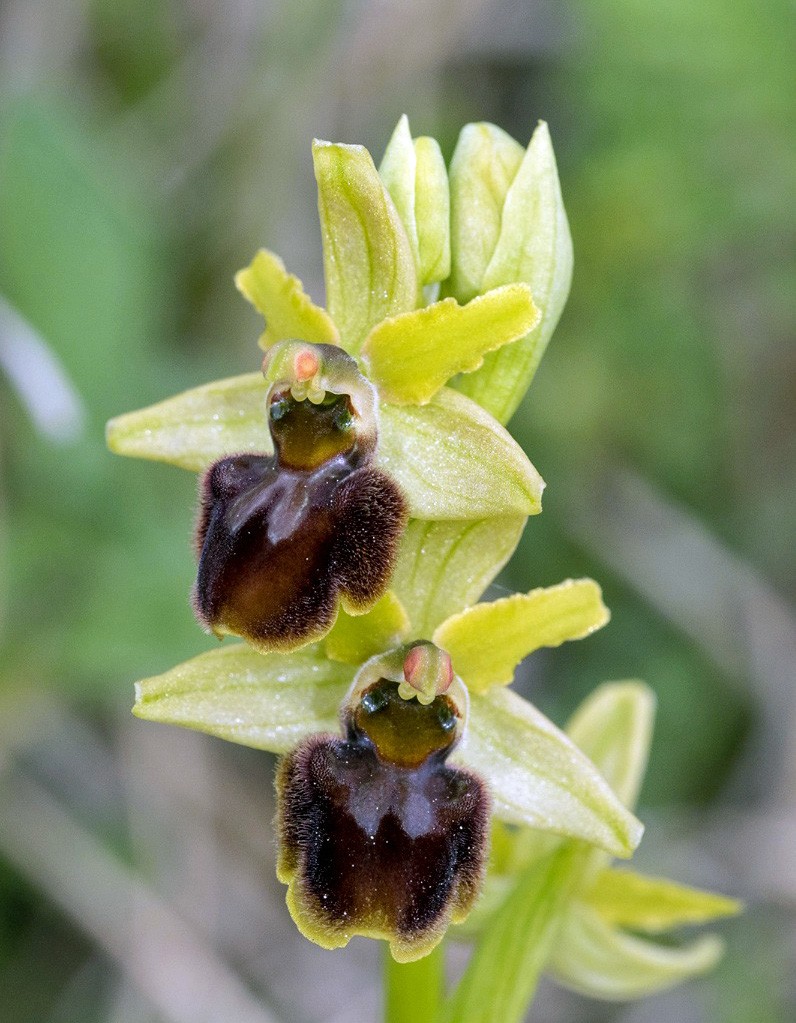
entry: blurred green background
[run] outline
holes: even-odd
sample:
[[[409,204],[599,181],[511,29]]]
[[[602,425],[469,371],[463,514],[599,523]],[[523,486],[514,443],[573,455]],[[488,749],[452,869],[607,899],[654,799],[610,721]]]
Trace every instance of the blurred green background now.
[[[494,120],[525,144],[540,116],[550,124],[575,246],[575,277],[569,305],[513,429],[548,483],[544,515],[532,521],[502,583],[521,590],[589,572],[602,582],[614,620],[589,641],[534,656],[520,680],[525,692],[560,724],[586,692],[607,678],[643,677],[659,695],[659,718],[641,814],[649,829],[637,858],[645,869],[741,896],[748,913],[724,928],[729,951],[714,975],[640,1004],[603,1006],[544,985],[533,1018],[541,1022],[786,1023],[796,1014],[796,709],[794,701],[794,352],[796,25],[792,0],[567,0],[347,0],[130,0],[6,0],[0,7],[0,1019],[4,1023],[371,1022],[379,994],[375,949],[362,939],[335,956],[313,948],[292,930],[273,873],[271,762],[268,756],[129,718],[132,682],[209,647],[189,609],[194,479],[174,468],[114,459],[103,449],[104,420],[203,381],[255,368],[258,319],[235,292],[231,278],[261,244],[276,250],[322,301],[321,255],[309,145],[312,136],[366,144],[378,159],[402,111],[415,133],[436,135],[448,156],[465,121]]]

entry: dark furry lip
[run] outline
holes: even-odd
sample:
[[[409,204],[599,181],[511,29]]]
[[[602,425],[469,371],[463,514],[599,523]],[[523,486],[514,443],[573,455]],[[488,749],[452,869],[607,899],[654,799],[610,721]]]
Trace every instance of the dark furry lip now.
[[[193,598],[194,610],[203,627],[217,635],[237,634],[262,651],[288,651],[323,637],[333,625],[340,607],[360,613],[369,609],[386,591],[408,515],[407,503],[397,484],[374,463],[377,441],[375,415],[360,417],[357,404],[347,391],[320,390],[311,397],[301,397],[301,386],[288,379],[272,384],[267,399],[268,422],[275,454],[243,454],[220,459],[206,471],[201,486],[196,541],[199,563]],[[355,363],[343,352],[325,350],[331,346],[293,345],[299,352],[288,364],[300,363],[301,356],[311,356],[318,372],[328,363],[353,392],[370,394],[372,387],[357,371]]]

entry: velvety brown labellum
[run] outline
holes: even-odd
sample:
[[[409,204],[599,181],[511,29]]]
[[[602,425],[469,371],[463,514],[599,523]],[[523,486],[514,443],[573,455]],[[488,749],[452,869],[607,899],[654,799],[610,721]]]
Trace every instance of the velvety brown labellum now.
[[[456,709],[444,695],[426,706],[399,698],[396,683],[383,681],[366,691],[358,708],[347,715],[346,737],[316,736],[304,741],[282,761],[278,777],[278,813],[282,844],[279,875],[290,886],[288,902],[300,930],[325,947],[343,946],[354,933],[388,939],[395,958],[403,962],[423,956],[439,941],[449,923],[465,918],[481,888],[490,804],[483,782],[467,771],[447,766],[445,760],[454,745]]]
[[[373,386],[358,372],[354,359],[335,347],[292,341],[279,344],[266,357],[268,423],[275,454],[225,457],[210,467],[203,480],[197,538],[199,565],[193,603],[199,620],[216,634],[235,633],[263,651],[290,650],[322,637],[333,626],[341,600],[349,611],[366,611],[387,589],[408,511],[403,495],[391,478],[373,465],[377,441],[376,395]]]
[[[321,637],[332,627],[341,597],[354,609],[367,608],[386,591],[406,517],[406,503],[397,485],[381,470],[367,465],[355,469],[339,456],[311,471],[283,469],[274,456],[241,455],[220,460],[209,469],[203,483],[202,510],[196,536],[201,555],[193,602],[199,619],[210,629],[239,635],[261,649],[289,649]]]

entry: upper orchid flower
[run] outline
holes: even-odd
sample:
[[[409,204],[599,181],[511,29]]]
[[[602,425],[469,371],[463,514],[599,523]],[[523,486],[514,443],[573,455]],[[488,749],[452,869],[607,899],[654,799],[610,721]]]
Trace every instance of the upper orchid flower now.
[[[205,473],[202,491],[202,512],[196,534],[200,556],[194,603],[199,619],[216,634],[234,633],[261,649],[290,649],[326,634],[334,622],[340,601],[352,613],[367,611],[384,593],[394,566],[399,538],[406,521],[406,503],[395,482],[372,464],[377,442],[377,401],[374,388],[360,374],[353,359],[337,347],[285,341],[276,343],[265,356],[265,378],[270,384],[265,401],[274,455],[233,455],[215,462]]]

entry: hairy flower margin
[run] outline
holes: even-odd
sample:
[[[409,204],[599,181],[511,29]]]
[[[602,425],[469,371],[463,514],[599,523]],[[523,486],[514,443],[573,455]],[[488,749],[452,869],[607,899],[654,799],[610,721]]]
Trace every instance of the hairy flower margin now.
[[[476,940],[476,951],[445,1018],[462,1020],[499,956],[503,969],[521,969],[523,931],[517,921],[546,885],[558,886],[554,925],[546,930],[544,964],[564,983],[597,997],[628,998],[652,992],[712,966],[721,950],[712,936],[680,948],[639,937],[737,912],[734,901],[610,867],[610,857],[630,857],[643,831],[632,812],[647,759],[654,699],[642,682],[614,683],[599,688],[563,732],[508,688],[519,661],[536,649],[587,636],[609,620],[597,583],[584,578],[486,603],[477,602],[515,549],[528,515],[540,512],[543,481],[504,427],[527,389],[567,299],[572,267],[571,243],[547,126],[540,122],[526,151],[493,124],[465,126],[448,169],[433,138],[412,138],[405,116],[398,124],[378,170],[364,147],[317,142],[313,146],[323,244],[327,308],[316,306],[277,256],[264,250],[235,278],[239,289],[266,318],[260,345],[268,354],[297,339],[311,352],[339,345],[376,391],[378,436],[373,465],[400,487],[410,515],[398,547],[387,592],[363,605],[340,604],[312,642],[289,649],[237,644],[214,649],[136,687],[135,714],[284,755],[283,779],[297,747],[313,757],[318,742],[339,749],[339,717],[350,726],[364,678],[410,679],[383,664],[414,663],[408,654],[419,641],[448,659],[465,699],[450,763],[484,782],[491,798],[492,840],[485,890],[468,920],[452,934]],[[275,457],[267,411],[273,382],[253,373],[205,385],[108,423],[111,450],[203,472],[231,456]],[[320,927],[295,895],[296,856],[283,845],[280,875],[290,886],[288,901],[300,929],[327,948],[345,944],[353,932],[386,938],[401,962],[429,953],[456,912],[420,941],[404,940],[387,926]]]

